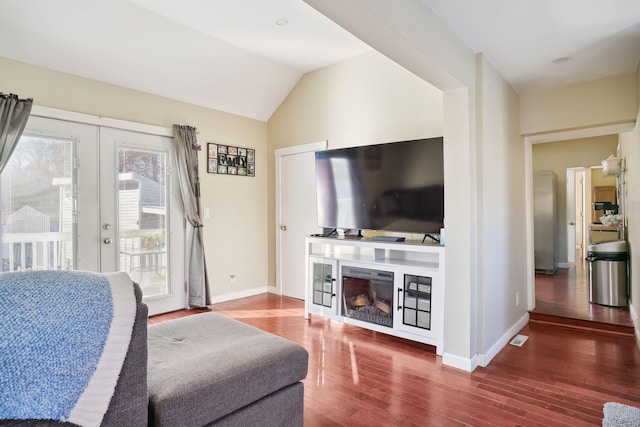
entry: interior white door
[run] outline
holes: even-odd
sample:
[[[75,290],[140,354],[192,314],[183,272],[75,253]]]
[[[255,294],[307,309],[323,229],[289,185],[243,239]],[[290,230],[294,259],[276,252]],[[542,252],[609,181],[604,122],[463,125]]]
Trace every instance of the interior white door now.
[[[184,308],[186,297],[182,279],[184,275],[183,250],[184,234],[182,208],[178,185],[173,183],[175,164],[171,137],[146,134],[104,127],[100,127],[100,234],[99,241],[101,248],[101,271],[125,271],[141,286],[150,315]]]
[[[276,151],[276,211],[277,228],[276,232],[277,256],[276,271],[278,286],[282,295],[300,299],[305,299],[305,252],[304,241],[306,236],[323,231],[317,225],[315,178],[315,151],[326,149],[326,142],[301,146],[293,147]]]

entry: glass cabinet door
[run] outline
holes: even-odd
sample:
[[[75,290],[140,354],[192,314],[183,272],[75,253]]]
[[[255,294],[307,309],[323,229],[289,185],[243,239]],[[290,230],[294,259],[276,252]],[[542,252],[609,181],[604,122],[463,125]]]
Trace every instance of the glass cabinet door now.
[[[333,301],[336,294],[335,289],[334,266],[332,263],[312,262],[312,300],[313,304],[326,307],[333,307]]]
[[[405,274],[404,279],[403,288],[398,290],[401,295],[402,321],[404,325],[430,330],[431,324],[432,277],[420,276],[419,275]]]

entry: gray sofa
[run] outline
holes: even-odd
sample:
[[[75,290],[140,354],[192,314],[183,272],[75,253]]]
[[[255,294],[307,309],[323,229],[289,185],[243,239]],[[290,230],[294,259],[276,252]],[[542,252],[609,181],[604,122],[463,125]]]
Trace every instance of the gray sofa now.
[[[182,426],[301,426],[303,422],[303,385],[300,381],[307,376],[308,351],[293,342],[215,313],[204,313],[147,326],[147,306],[141,302],[142,295],[138,286],[134,284],[137,303],[137,311],[130,344],[115,391],[101,426]],[[71,426],[75,424],[50,420],[0,420],[0,426]]]

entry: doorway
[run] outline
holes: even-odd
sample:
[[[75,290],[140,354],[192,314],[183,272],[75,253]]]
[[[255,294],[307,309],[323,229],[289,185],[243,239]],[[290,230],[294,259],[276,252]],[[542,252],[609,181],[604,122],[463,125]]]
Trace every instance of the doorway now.
[[[566,178],[567,257],[568,265],[564,268],[559,268],[554,276],[535,274],[535,308],[532,313],[618,326],[633,327],[628,308],[609,307],[590,303],[589,263],[585,260],[591,239],[589,225],[594,217],[591,211],[593,200],[597,200],[592,197],[592,170],[599,170],[599,167],[578,167],[566,169]]]
[[[84,270],[102,272],[125,271],[142,287],[144,300],[152,314],[185,308],[185,297],[182,282],[182,262],[170,262],[174,258],[182,261],[183,246],[182,207],[176,185],[172,185],[172,172],[175,168],[171,137],[47,117],[32,115],[8,165],[2,173],[2,271],[13,271],[56,269]]]
[[[557,273],[553,277],[535,274],[532,264],[530,272],[529,310],[531,315],[542,314],[568,319],[562,322],[580,321],[612,325],[618,324],[628,328],[632,325],[628,309],[603,306],[589,303],[589,266],[585,259],[589,241],[589,225],[592,221],[591,202],[591,187],[599,184],[591,180],[593,165],[607,157],[610,150],[614,150],[617,142],[616,134],[627,130],[622,126],[618,129],[592,129],[525,138],[528,173],[532,174],[534,163],[533,145],[539,143],[550,143],[538,146],[535,156],[537,166],[556,170],[558,176],[567,176],[566,185],[559,188],[558,194],[566,197],[566,213],[564,205],[558,213],[560,221],[558,235],[562,237],[557,244],[565,250],[559,251],[566,260],[560,260]],[[527,197],[530,208],[533,208],[532,192]],[[571,227],[573,221],[575,228],[575,237],[571,237]],[[528,183],[527,191],[533,191]],[[532,228],[533,223],[528,221]]]

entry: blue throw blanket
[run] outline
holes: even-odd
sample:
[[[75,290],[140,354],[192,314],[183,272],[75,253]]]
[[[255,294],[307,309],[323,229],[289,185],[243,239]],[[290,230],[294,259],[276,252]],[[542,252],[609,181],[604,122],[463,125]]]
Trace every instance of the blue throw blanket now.
[[[80,271],[34,271],[0,274],[0,419],[49,419],[73,422],[80,425],[100,425],[114,391],[129,343],[135,318],[136,302],[131,281],[124,273],[102,274]]]

